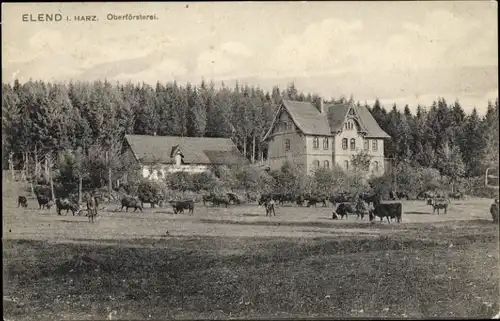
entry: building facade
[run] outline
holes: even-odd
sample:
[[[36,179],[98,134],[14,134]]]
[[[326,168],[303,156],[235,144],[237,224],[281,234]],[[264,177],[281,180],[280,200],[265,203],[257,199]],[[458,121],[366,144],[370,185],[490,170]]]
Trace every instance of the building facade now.
[[[154,180],[162,179],[165,175],[169,173],[182,171],[194,174],[208,171],[214,166],[226,166],[247,164],[248,162],[239,151],[231,139],[221,138],[191,137],[163,136],[133,135],[126,135],[122,153],[126,157],[139,165],[142,177]]]
[[[370,156],[370,165],[369,172],[375,175],[381,175],[385,172],[384,140],[391,137],[382,130],[366,107],[347,103],[325,106],[322,101],[316,106],[309,102],[283,100],[278,107],[269,130],[263,139],[268,142],[268,164],[271,170],[279,169],[287,161],[310,173],[318,168],[333,168],[334,164],[348,171],[352,169],[352,157],[363,152]]]

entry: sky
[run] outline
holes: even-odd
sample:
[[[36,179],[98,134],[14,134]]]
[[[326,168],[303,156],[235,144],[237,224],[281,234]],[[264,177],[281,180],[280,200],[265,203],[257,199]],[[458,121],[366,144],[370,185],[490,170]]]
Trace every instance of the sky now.
[[[283,90],[292,80],[300,91],[318,94],[326,98],[352,95],[358,101],[372,103],[377,97],[388,109],[395,103],[402,108],[407,103],[413,111],[418,103],[428,105],[440,96],[451,102],[459,99],[465,110],[470,112],[475,106],[480,114],[484,114],[488,101],[498,98],[498,62],[497,1],[344,2],[263,2],[89,3],[2,3],[2,81],[41,79],[49,81],[98,80],[143,82],[155,85],[156,81],[200,84],[202,79],[232,86],[236,83],[253,85],[269,91],[276,84]],[[64,20],[57,22],[24,22],[23,14],[36,16],[41,13],[61,14]],[[156,15],[157,20],[127,21],[107,20],[108,14]],[[75,15],[94,15],[100,21],[75,21]]]

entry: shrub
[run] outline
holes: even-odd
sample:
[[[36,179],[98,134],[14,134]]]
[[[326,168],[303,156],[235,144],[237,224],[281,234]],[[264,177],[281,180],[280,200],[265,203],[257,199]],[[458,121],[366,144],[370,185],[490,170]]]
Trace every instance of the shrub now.
[[[165,180],[167,184],[167,185],[170,189],[180,191],[193,190],[194,188],[192,175],[186,172],[180,171],[182,172],[177,172],[171,173],[166,175]]]
[[[137,192],[138,197],[145,199],[160,199],[163,197],[160,193],[161,190],[157,183],[152,181],[144,181],[140,183],[138,187]]]
[[[209,172],[204,172],[200,173],[192,174],[191,179],[191,187],[192,187],[194,191],[207,190],[211,190],[216,187],[215,186],[219,184],[219,182],[217,178],[213,173]],[[188,190],[188,188],[185,189]]]

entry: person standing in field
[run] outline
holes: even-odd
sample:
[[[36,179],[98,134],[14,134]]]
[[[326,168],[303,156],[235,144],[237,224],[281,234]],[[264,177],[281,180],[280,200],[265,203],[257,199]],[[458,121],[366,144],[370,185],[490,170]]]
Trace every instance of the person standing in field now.
[[[491,205],[490,209],[490,213],[492,216],[493,222],[495,223],[499,223],[499,201],[498,197],[492,205]]]

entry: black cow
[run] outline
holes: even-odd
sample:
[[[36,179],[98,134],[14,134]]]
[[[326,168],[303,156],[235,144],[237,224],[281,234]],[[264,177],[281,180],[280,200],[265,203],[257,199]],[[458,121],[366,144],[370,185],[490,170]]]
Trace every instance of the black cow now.
[[[312,205],[316,206],[318,203],[322,203],[324,208],[325,207],[327,206],[325,197],[308,195],[305,199],[307,202],[307,207],[309,207]]]
[[[206,205],[207,202],[213,202],[213,195],[211,194],[207,194],[209,195],[203,195],[202,200],[204,205]]]
[[[450,197],[454,199],[462,199],[464,198],[464,194],[461,192],[453,192],[449,194],[449,198]]]
[[[78,213],[80,208],[79,209],[79,204],[68,199],[67,198],[63,199],[58,198],[55,203],[56,203],[57,214],[61,216],[61,210],[66,210],[66,216],[71,209],[73,216],[75,215],[75,212]]]
[[[50,198],[50,197],[44,194],[38,194],[36,195],[39,206],[39,209],[41,209],[45,207],[50,208],[48,205],[51,199]]]
[[[241,204],[241,202],[236,194],[232,193],[228,193],[226,194],[228,198],[230,203],[232,202],[234,204]]]
[[[380,203],[380,195],[379,195],[376,193],[361,193],[359,196],[359,198],[369,205],[371,204],[375,205],[377,202]]]
[[[183,201],[170,201],[170,205],[171,204],[173,208],[174,214],[183,213],[185,208],[186,209],[188,210],[190,214],[194,214],[194,201],[192,200],[185,200]]]
[[[138,198],[141,203],[141,207],[144,208],[144,203],[149,203],[151,206],[151,208],[155,208],[155,205],[158,205],[160,201],[159,197],[155,196],[148,196],[140,195]]]
[[[437,198],[433,199],[429,199],[428,201],[428,205],[431,205],[433,208],[433,215],[437,209],[438,214],[439,216],[439,213],[440,209],[444,209],[444,213],[447,214],[447,209],[449,204],[449,200],[448,199],[441,198]]]
[[[495,202],[491,205],[490,209],[490,213],[492,217],[494,223],[499,223],[499,200],[497,199],[495,199]]]
[[[403,192],[399,191],[395,193],[397,194],[396,195],[398,199],[404,199],[409,200],[409,198],[410,198],[408,193],[407,192]]]
[[[218,206],[223,205],[227,208],[230,202],[228,197],[226,196],[228,195],[217,195],[213,194],[212,197],[212,202],[214,206]]]
[[[399,224],[402,219],[402,204],[398,202],[399,203],[382,203],[375,205],[374,209],[370,211],[369,217],[372,222],[376,216],[380,217],[380,221],[382,221],[384,217],[387,218],[388,223],[390,223],[390,219],[395,218]]]
[[[282,206],[285,202],[287,202],[293,203],[297,199],[293,193],[283,193],[285,194],[280,194],[280,198],[279,201]]]
[[[435,197],[435,193],[428,191],[423,191],[425,192],[421,192],[417,195],[417,199],[425,199],[423,200]]]
[[[128,208],[134,208],[134,211],[135,213],[138,208],[142,213],[142,206],[139,200],[136,199],[131,197],[125,196],[121,201],[121,207],[120,211],[122,211],[125,206],[128,213]]]
[[[347,218],[348,218],[348,213],[354,214],[355,213],[356,213],[355,207],[350,203],[340,203],[337,208],[335,213],[339,215],[342,220],[344,216]]]
[[[19,196],[18,199],[18,207],[21,206],[24,208],[28,207],[27,206],[27,198],[24,196]]]
[[[304,196],[300,195],[296,197],[296,204],[299,206],[303,206],[304,202],[305,201]]]
[[[341,193],[334,195],[331,196],[327,199],[334,205],[332,206],[336,206],[337,203],[350,203],[354,201],[354,197],[344,192],[341,192]]]

